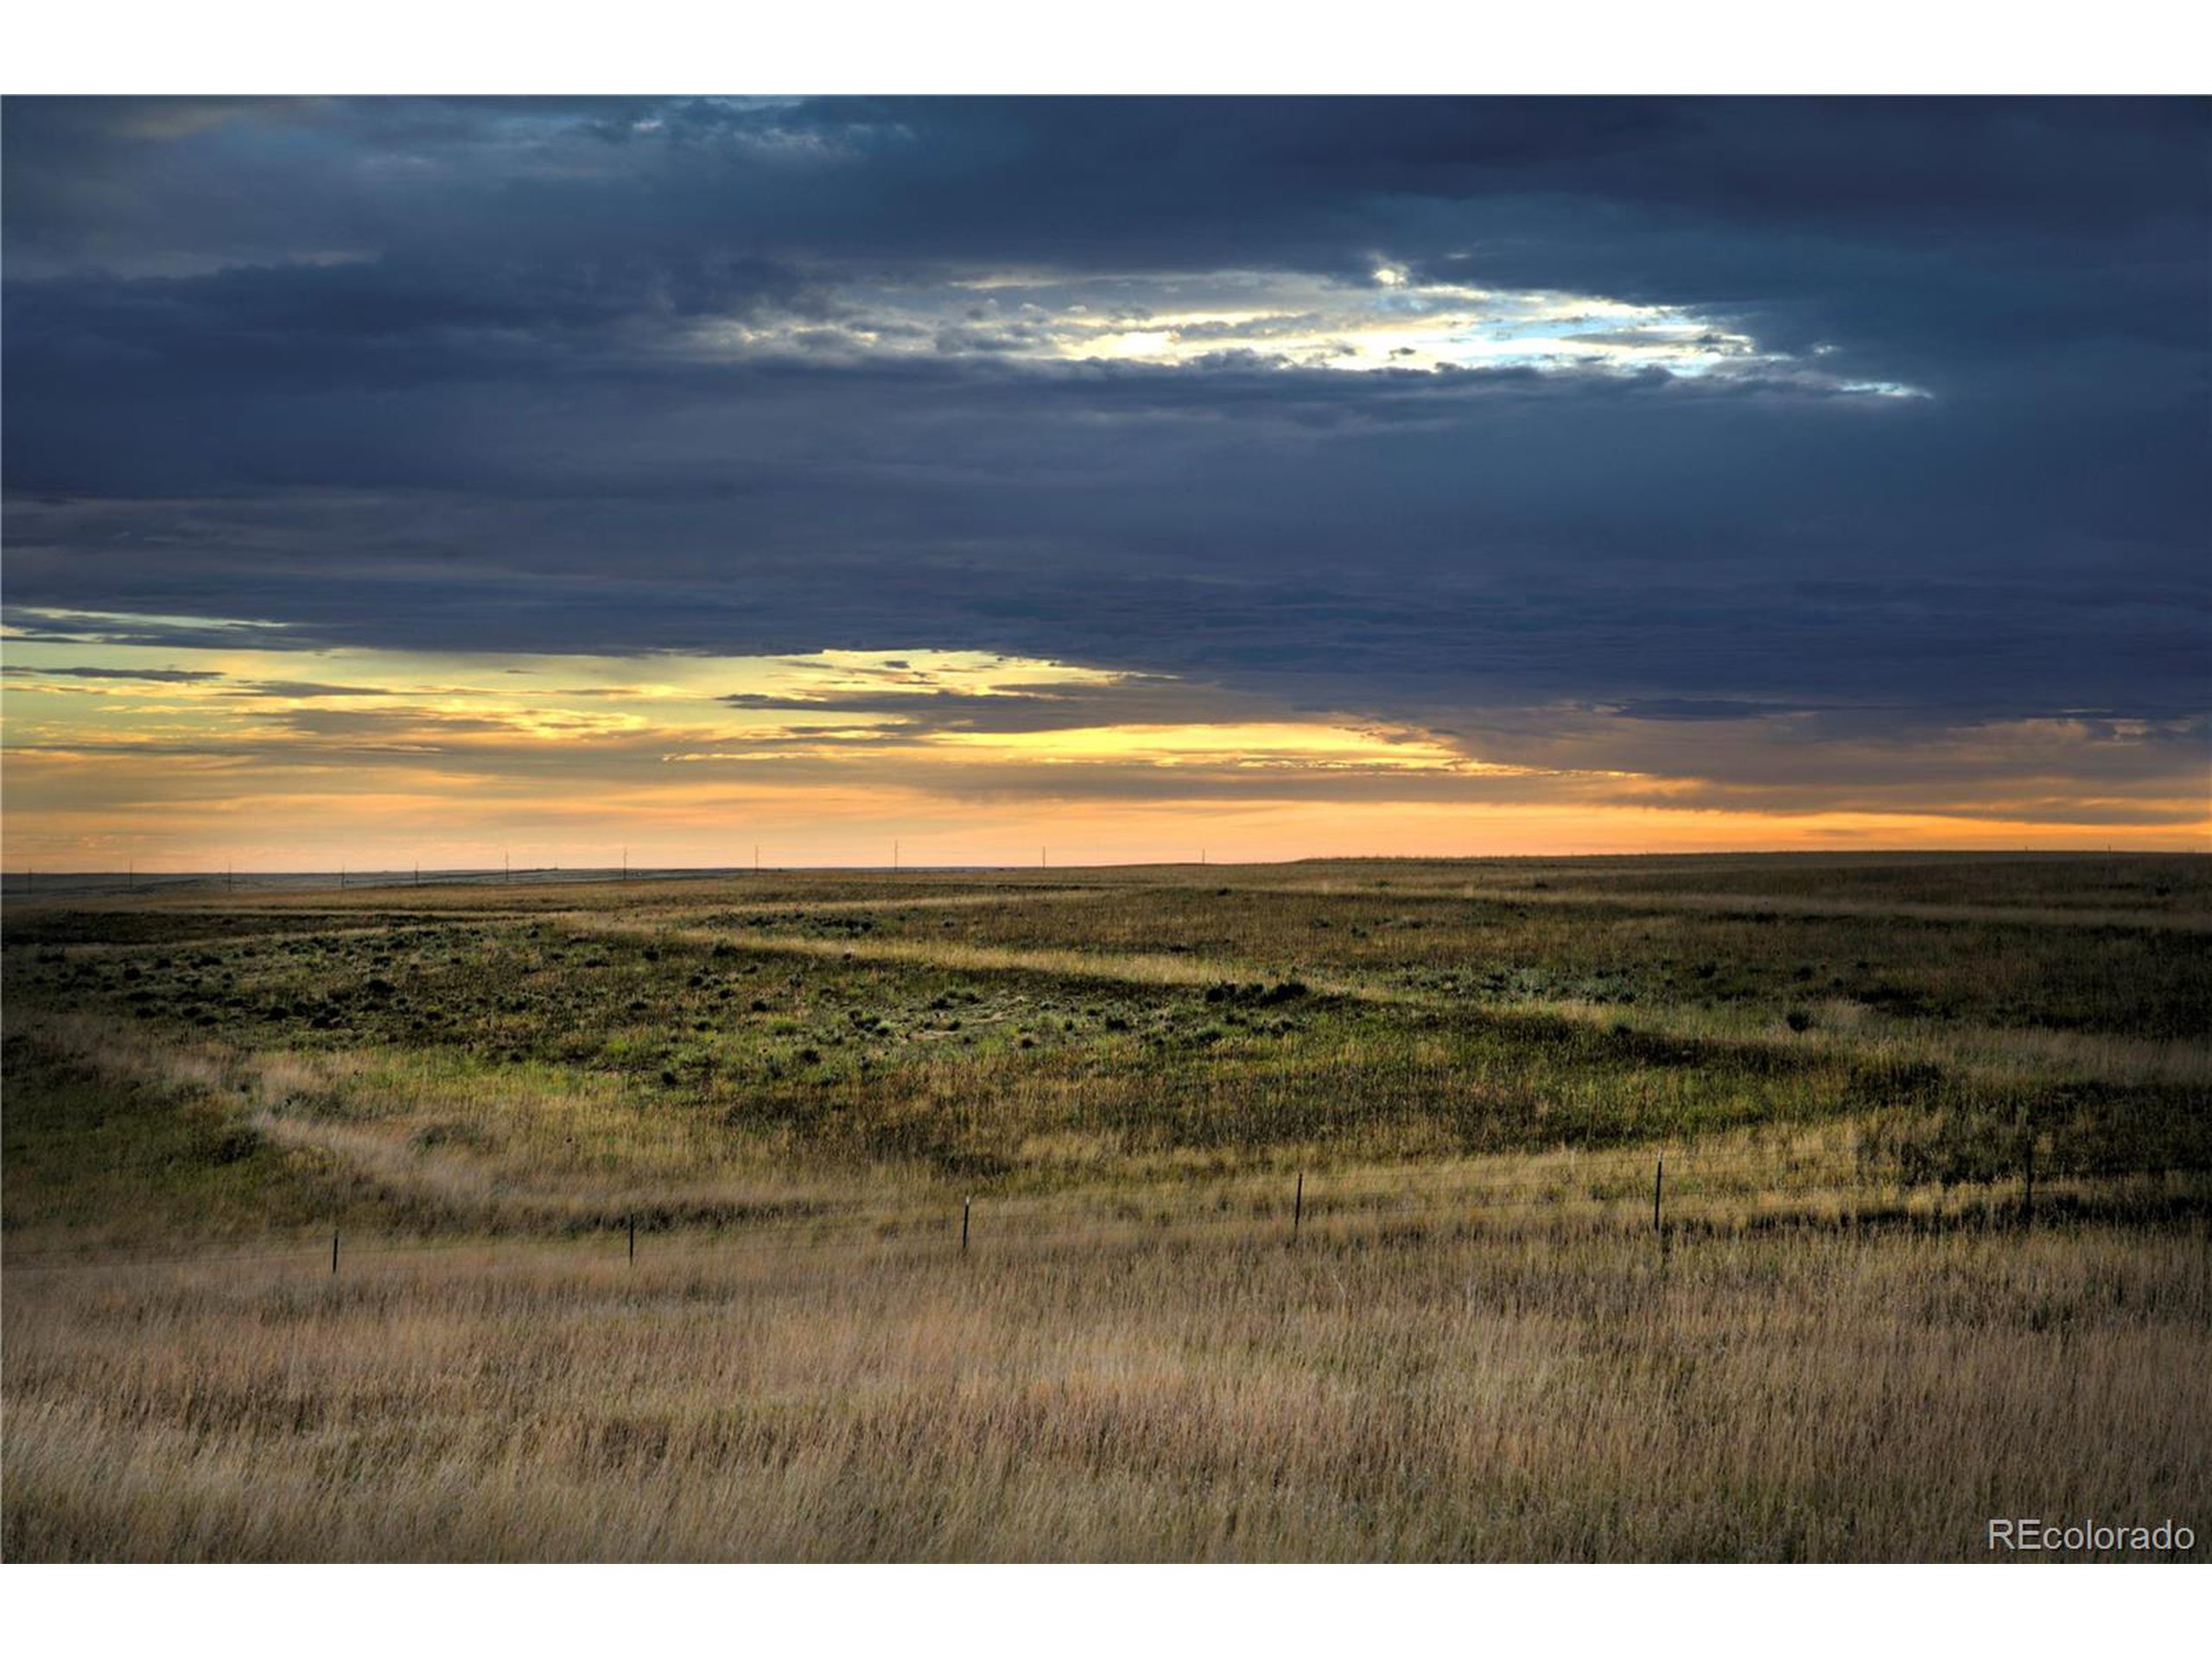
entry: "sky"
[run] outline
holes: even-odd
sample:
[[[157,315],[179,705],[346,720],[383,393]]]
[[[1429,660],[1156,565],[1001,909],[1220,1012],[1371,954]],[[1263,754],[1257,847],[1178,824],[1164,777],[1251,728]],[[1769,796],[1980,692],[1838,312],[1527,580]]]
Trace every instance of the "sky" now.
[[[708,865],[1054,862],[1751,849],[2212,848],[2212,101],[1978,99],[8,99],[1,107],[0,365],[7,394],[0,608],[0,827],[10,870]]]

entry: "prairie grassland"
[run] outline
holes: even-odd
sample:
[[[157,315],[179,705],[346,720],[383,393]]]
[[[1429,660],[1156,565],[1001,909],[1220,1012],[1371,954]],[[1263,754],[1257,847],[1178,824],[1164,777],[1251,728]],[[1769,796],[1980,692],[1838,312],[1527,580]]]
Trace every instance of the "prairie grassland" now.
[[[830,873],[590,886],[218,893],[10,904],[5,918],[4,1546],[11,1558],[1936,1558],[1978,1554],[1992,1514],[2175,1517],[2212,1539],[2207,1223],[2212,1199],[2212,860],[1897,859],[1480,861],[1012,873]],[[1667,1233],[1654,1238],[1648,1205],[1663,1155]]]
[[[2207,1281],[2196,1242],[2084,1224],[2051,1232],[1688,1236],[1668,1251],[1607,1229],[1312,1236],[1297,1245],[1175,1233],[994,1239],[963,1258],[936,1243],[649,1249],[634,1268],[607,1249],[468,1249],[365,1259],[334,1281],[315,1261],[12,1274],[7,1300],[8,1552],[12,1559],[1131,1559],[1633,1560],[1945,1559],[1981,1556],[1990,1516],[2200,1518],[2212,1466]]]

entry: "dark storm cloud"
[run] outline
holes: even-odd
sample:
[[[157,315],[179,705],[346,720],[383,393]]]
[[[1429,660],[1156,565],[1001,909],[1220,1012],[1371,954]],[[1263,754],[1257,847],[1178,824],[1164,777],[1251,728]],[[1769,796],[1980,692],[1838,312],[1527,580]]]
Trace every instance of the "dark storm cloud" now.
[[[283,626],[266,622],[134,616],[48,609],[16,600],[8,604],[7,620],[15,635],[29,642],[92,645],[142,645],[177,648],[282,648],[287,642]],[[15,575],[16,505],[9,508],[10,578]]]
[[[97,103],[11,99],[5,106],[9,601],[33,638],[242,642],[200,619],[257,619],[252,644],[722,653],[949,645],[1175,674],[1307,707],[1452,723],[1468,708],[1611,704],[1646,728],[1847,707],[1885,732],[2094,710],[2160,719],[2208,706],[2208,281],[2212,129],[2203,101],[1065,101]],[[1243,348],[1185,367],[1018,361],[1044,335],[1036,318],[963,316],[910,356],[853,355],[854,330],[914,328],[869,310],[870,290],[1042,269],[1070,278],[1279,270],[1365,284],[1382,258],[1422,279],[1663,305],[1753,340],[1775,362],[1706,379],[1551,368],[1361,374],[1290,368]],[[766,330],[777,349],[739,357],[697,348],[702,327]],[[1930,393],[1909,399],[1845,390],[1878,381]]]
[[[233,688],[226,688],[223,696],[245,699],[270,698],[292,700],[329,698],[386,697],[399,695],[388,688],[305,681],[263,679],[243,682]]]
[[[92,680],[181,683],[221,679],[226,677],[219,671],[143,669],[123,669],[88,666],[37,668],[10,664],[0,669],[0,673],[10,677],[61,677]]]
[[[853,728],[906,742],[936,733],[1011,734],[1132,724],[1168,724],[1192,719],[1264,719],[1277,710],[1220,691],[1173,679],[1125,678],[1077,689],[1007,683],[986,694],[929,690],[836,691],[806,696],[730,693],[717,700],[734,711],[766,714],[855,716]],[[792,741],[813,741],[818,728],[804,724],[792,728]]]
[[[6,109],[10,264],[35,272],[99,264],[142,273],[351,251],[415,266],[588,270],[626,258],[670,267],[765,256],[876,270],[945,264],[1198,270],[1258,264],[1364,275],[1376,252],[1484,279],[1639,299],[1857,318],[1842,346],[2001,341],[2042,323],[2103,314],[2105,333],[2201,344],[2201,305],[2189,305],[2208,203],[2203,105],[2186,100],[824,100],[799,104],[365,100],[245,105],[15,99]]]

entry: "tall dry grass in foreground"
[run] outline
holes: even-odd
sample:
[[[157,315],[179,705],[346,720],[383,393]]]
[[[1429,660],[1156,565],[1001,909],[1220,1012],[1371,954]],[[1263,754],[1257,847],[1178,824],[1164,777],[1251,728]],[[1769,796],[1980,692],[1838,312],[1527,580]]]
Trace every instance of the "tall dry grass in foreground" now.
[[[772,1247],[649,1241],[634,1268],[606,1245],[474,1247],[351,1260],[337,1278],[311,1255],[246,1263],[10,1270],[5,1292],[6,1554],[28,1559],[1934,1559],[1982,1557],[1990,1516],[2187,1522],[2212,1539],[2212,1288],[2200,1239],[2134,1230],[1853,1233],[1817,1229],[1681,1238],[1662,1258],[1648,1235],[1530,1224],[1525,1231],[1311,1235],[1295,1245],[1199,1230],[989,1236],[963,1259],[942,1238]]]

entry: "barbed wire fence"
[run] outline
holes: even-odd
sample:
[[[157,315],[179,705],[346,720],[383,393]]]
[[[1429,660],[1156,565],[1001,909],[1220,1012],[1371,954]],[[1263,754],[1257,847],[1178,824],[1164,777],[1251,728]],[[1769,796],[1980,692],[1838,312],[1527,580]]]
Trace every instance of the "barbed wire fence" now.
[[[1316,1167],[1116,1192],[1106,1188],[1048,1195],[978,1193],[874,1208],[859,1205],[772,1220],[672,1219],[648,1202],[566,1219],[441,1237],[393,1237],[342,1227],[246,1251],[213,1250],[47,1259],[0,1257],[0,1273],[100,1272],[174,1267],[218,1269],[286,1261],[338,1277],[358,1258],[607,1249],[607,1260],[645,1260],[677,1249],[686,1259],[822,1250],[857,1243],[931,1246],[961,1257],[1008,1244],[1059,1246],[1160,1236],[1294,1247],[1308,1242],[1345,1247],[1486,1230],[1545,1217],[1561,1226],[1666,1243],[1686,1236],[1743,1235],[1773,1227],[1849,1231],[1880,1224],[2019,1232],[2082,1218],[2153,1218],[2212,1222],[2212,1171],[2170,1169],[2037,1176],[2030,1160],[2012,1176],[1986,1181],[1910,1184],[1856,1169],[1850,1156],[1704,1152],[1677,1147],[1623,1154],[1560,1154],[1542,1174],[1491,1180],[1367,1168],[1350,1173]]]

